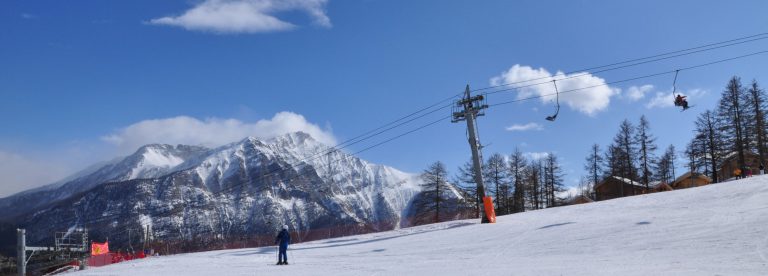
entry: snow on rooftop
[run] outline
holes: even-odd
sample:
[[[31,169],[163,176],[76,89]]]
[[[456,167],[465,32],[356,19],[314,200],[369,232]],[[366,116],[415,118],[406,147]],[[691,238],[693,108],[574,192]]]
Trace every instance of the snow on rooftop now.
[[[288,253],[290,266],[276,266],[275,247],[226,250],[166,256],[127,262],[80,272],[75,275],[471,275],[768,275],[768,176],[757,176],[752,178],[688,189],[622,198],[599,202],[534,211],[499,217],[496,224],[481,225],[475,220],[455,221],[363,235],[343,237],[292,245]]]
[[[646,186],[641,183],[636,181],[634,181],[630,179],[617,176],[612,176],[612,177],[621,181],[628,184],[641,187],[645,187]]]

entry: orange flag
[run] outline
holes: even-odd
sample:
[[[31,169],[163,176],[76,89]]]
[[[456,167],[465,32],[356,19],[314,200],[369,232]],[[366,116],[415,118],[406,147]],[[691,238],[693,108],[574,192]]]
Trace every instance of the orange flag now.
[[[91,249],[91,255],[93,256],[105,254],[109,253],[109,251],[108,242],[100,243],[92,242]]]

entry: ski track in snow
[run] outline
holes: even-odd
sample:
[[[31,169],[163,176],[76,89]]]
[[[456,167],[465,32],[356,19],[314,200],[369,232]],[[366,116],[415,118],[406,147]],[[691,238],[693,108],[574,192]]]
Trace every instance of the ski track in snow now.
[[[236,249],[156,257],[81,271],[75,275],[597,275],[768,275],[768,262],[765,251],[768,246],[768,176],[756,176],[751,178],[689,189],[645,195],[579,205],[539,210],[499,217],[496,224],[482,225],[476,220],[455,221],[370,234],[335,238],[292,245],[288,251],[290,266],[276,266],[275,247]]]

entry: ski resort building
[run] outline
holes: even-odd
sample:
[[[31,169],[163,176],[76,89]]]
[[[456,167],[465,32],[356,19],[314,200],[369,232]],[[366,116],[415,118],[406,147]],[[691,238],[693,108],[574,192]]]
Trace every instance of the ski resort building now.
[[[664,182],[652,182],[647,186],[639,182],[625,178],[616,176],[611,176],[604,179],[593,188],[595,189],[596,201],[605,200],[622,197],[636,195],[667,191],[672,191],[673,189],[671,186]]]
[[[694,172],[687,172],[676,179],[672,184],[672,188],[676,189],[680,189],[696,187],[707,185],[712,183],[712,179],[703,174]]]
[[[665,182],[659,181],[656,181],[649,183],[649,188],[652,190],[649,192],[658,192],[671,191],[675,189],[670,185]]]
[[[743,176],[750,175],[755,175],[759,174],[759,165],[760,167],[759,155],[752,152],[746,151],[744,152],[745,168],[740,168],[739,163],[739,158],[738,153],[734,151],[724,157],[724,159],[717,173],[719,181],[724,181],[730,179],[735,178],[734,171],[738,168],[744,170],[742,173]]]
[[[606,178],[594,187],[597,201],[605,200],[627,196],[643,194],[647,192],[644,184],[626,178],[615,176],[611,176]]]
[[[572,205],[590,203],[595,201],[584,195],[577,195],[566,202],[566,205]]]

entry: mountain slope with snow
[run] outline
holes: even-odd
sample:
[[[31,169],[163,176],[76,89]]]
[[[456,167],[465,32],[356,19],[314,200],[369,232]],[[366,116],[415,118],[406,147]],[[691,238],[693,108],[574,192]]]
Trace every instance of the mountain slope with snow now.
[[[689,189],[623,198],[580,205],[546,209],[499,217],[498,223],[482,225],[475,220],[457,221],[401,229],[393,231],[316,241],[292,245],[289,251],[289,266],[275,266],[275,247],[226,250],[158,257],[81,271],[75,275],[596,275],[768,275],[768,176],[758,176],[747,179]]]
[[[176,146],[153,144],[141,147],[134,154],[92,166],[61,181],[38,188],[22,192],[0,199],[0,219],[8,218],[32,211],[38,208],[53,204],[77,194],[87,191],[105,183],[159,177],[185,168],[185,160],[193,160],[205,154],[210,150],[204,147],[180,145]]]
[[[95,181],[84,181],[79,183],[94,183],[93,188],[73,195],[23,217],[18,222],[28,229],[28,241],[42,243],[50,239],[50,233],[86,224],[93,239],[107,239],[116,244],[128,244],[129,236],[114,234],[125,229],[145,229],[150,226],[156,239],[183,240],[218,237],[225,239],[234,239],[269,233],[286,223],[299,230],[301,238],[312,238],[344,235],[395,229],[409,225],[413,199],[421,192],[418,177],[386,166],[373,164],[320,143],[304,132],[296,132],[263,141],[252,137],[214,149],[178,150],[189,146],[150,145],[143,147],[135,154],[115,165],[107,166],[82,179],[114,179],[106,183]]]

